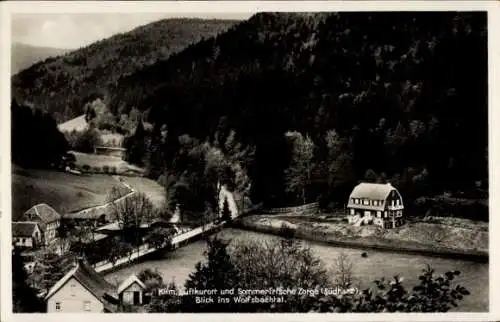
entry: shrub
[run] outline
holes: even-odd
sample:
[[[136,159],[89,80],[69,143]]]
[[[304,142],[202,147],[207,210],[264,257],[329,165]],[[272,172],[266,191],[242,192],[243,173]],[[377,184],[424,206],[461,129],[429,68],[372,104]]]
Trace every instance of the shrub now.
[[[289,225],[285,223],[282,223],[282,224],[279,231],[279,235],[285,238],[294,238],[295,236],[296,230],[292,227]]]
[[[104,165],[102,168],[104,173],[109,173],[110,171],[110,169],[108,165]]]
[[[94,166],[93,168],[93,172],[96,173],[100,173],[102,172],[102,168],[98,166]]]
[[[90,172],[91,167],[89,165],[85,164],[82,166],[82,170],[86,172]]]
[[[115,174],[117,174],[117,167],[115,166],[110,166],[109,169],[110,173]]]

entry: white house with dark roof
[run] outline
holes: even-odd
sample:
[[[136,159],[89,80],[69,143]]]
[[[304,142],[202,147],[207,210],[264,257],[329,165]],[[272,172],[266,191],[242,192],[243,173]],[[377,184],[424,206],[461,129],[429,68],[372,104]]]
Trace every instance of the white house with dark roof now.
[[[403,200],[398,190],[389,183],[385,184],[369,183],[359,183],[353,190],[350,195],[346,209],[348,222],[354,225],[372,224],[387,228],[394,228],[400,226],[404,223],[403,212],[404,209]]]
[[[134,305],[141,305],[143,302],[143,296],[146,286],[135,274],[133,274],[130,276],[119,285],[117,292],[121,303],[125,304]]]
[[[53,313],[58,312],[67,313],[90,312],[88,313],[117,312],[119,305],[119,301],[115,286],[108,282],[100,275],[86,262],[80,259],[77,262],[75,267],[62,278],[50,289],[45,298],[47,307],[47,313]]]
[[[40,228],[37,222],[12,222],[11,226],[12,230],[12,241],[15,246],[23,247],[28,248],[35,248],[41,244],[42,240],[42,233]]]
[[[51,244],[57,237],[57,231],[60,225],[61,219],[61,215],[51,207],[44,203],[42,203],[32,207],[23,214],[24,221],[34,222],[38,222],[42,233],[44,244],[47,245]]]

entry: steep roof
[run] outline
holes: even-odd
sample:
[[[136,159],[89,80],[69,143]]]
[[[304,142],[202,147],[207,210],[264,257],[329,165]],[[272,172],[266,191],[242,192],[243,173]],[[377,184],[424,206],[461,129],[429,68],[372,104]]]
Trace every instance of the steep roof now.
[[[391,192],[395,191],[399,194],[396,188],[389,183],[385,184],[371,183],[360,183],[354,188],[349,197],[348,207],[371,210],[383,210],[385,205],[385,201]],[[356,204],[353,202],[353,198],[358,199],[363,199],[371,201],[379,201],[375,205],[371,203],[367,205],[363,204]]]
[[[395,189],[391,184],[364,183],[360,183],[355,187],[351,193],[350,198],[360,198],[374,200],[385,200],[389,195],[391,191]]]
[[[37,223],[35,222],[12,222],[12,236],[15,237],[32,237],[34,232],[37,225]]]
[[[112,284],[108,282],[100,275],[84,260],[78,260],[76,266],[70,271],[51,288],[45,298],[47,300],[52,296],[72,278],[74,278],[98,299],[102,302],[107,310],[112,311],[116,311],[116,306],[118,298],[115,288]]]
[[[31,208],[25,212],[25,215],[30,214],[28,215],[33,215],[37,217],[44,223],[48,223],[53,221],[58,220],[61,218],[60,214],[51,207],[44,203],[43,203],[36,205]]]
[[[144,283],[134,274],[131,275],[119,285],[117,292],[119,294],[135,283],[137,283],[141,288],[145,289],[146,287]]]

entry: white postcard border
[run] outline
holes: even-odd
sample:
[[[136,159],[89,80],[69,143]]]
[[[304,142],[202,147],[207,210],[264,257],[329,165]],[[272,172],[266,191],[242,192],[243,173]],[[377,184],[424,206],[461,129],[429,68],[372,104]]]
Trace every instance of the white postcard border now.
[[[344,321],[486,321],[500,320],[500,309],[493,304],[500,304],[500,289],[494,286],[500,286],[499,270],[494,268],[499,261],[499,253],[494,246],[500,244],[500,237],[496,233],[500,225],[500,219],[495,216],[496,210],[500,209],[498,195],[498,172],[495,167],[499,157],[498,140],[500,133],[499,125],[500,83],[500,1],[281,1],[105,1],[10,1],[0,3],[1,25],[1,61],[0,68],[2,85],[0,89],[1,101],[0,118],[1,122],[0,131],[1,144],[0,165],[1,186],[0,201],[0,221],[2,229],[0,236],[1,282],[0,321],[107,321],[119,319],[121,321],[135,321],[142,316],[132,314],[13,314],[11,299],[12,288],[10,255],[11,249],[11,183],[10,144],[10,76],[11,14],[19,13],[143,13],[164,11],[170,13],[230,13],[272,11],[308,11],[312,12],[323,11],[488,11],[489,99],[489,142],[490,222],[489,226],[490,286],[489,299],[490,313],[396,314],[208,314],[143,314],[142,318],[150,320],[172,319],[176,321],[206,321],[212,319],[219,321],[240,320],[255,321],[256,319],[264,321],[280,320],[293,321],[305,319],[312,321],[323,321],[327,320]]]

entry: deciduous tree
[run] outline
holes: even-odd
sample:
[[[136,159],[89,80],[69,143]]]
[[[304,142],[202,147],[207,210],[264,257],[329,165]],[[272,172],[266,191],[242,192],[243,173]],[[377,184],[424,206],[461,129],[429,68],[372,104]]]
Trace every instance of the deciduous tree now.
[[[307,190],[311,183],[311,172],[314,166],[313,160],[315,144],[309,136],[304,137],[300,132],[288,132],[285,134],[292,144],[292,153],[289,167],[285,171],[286,190],[299,196],[304,205],[307,201]]]

